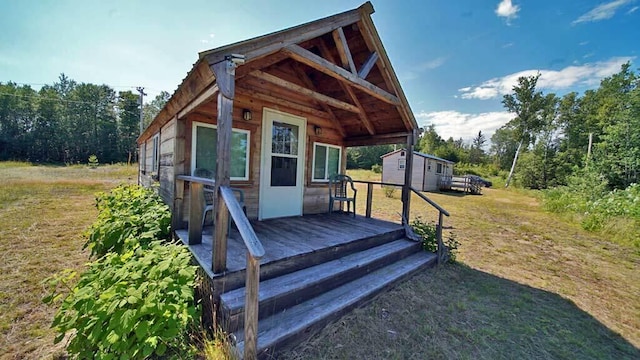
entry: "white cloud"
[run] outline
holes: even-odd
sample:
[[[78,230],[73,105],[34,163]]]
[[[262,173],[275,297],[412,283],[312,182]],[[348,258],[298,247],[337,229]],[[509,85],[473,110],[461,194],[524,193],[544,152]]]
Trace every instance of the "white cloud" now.
[[[588,42],[590,41],[583,41],[579,43],[580,46],[584,46],[590,43]]]
[[[421,127],[433,124],[441,137],[445,139],[452,137],[455,139],[461,138],[469,143],[481,130],[485,135],[488,140],[497,129],[505,124],[515,116],[505,111],[480,113],[476,114],[470,113],[463,113],[451,110],[449,111],[427,112],[422,112],[414,114],[418,122]]]
[[[594,22],[609,19],[613,17],[618,9],[623,6],[631,3],[635,0],[615,0],[607,3],[603,3],[594,8],[588,12],[582,15],[577,19],[572,22],[573,25],[584,22]]]
[[[441,66],[445,63],[445,62],[447,58],[448,57],[443,56],[439,57],[423,63],[418,66],[419,69],[423,71],[425,70],[429,70],[437,68]]]
[[[502,46],[502,48],[508,48],[513,46],[515,44],[512,42],[508,43],[507,43]]]
[[[595,62],[576,66],[572,65],[559,70],[526,70],[504,76],[499,78],[495,78],[488,80],[477,86],[469,87],[465,87],[458,90],[464,99],[478,99],[485,100],[499,97],[499,96],[511,93],[513,86],[517,84],[518,78],[524,76],[534,76],[539,73],[541,74],[537,84],[539,89],[554,90],[562,90],[577,86],[594,86],[598,84],[602,78],[609,76],[620,71],[621,65],[636,58],[634,57],[615,57],[605,61]]]
[[[521,8],[517,5],[513,5],[511,0],[502,0],[498,5],[495,11],[498,17],[506,17],[508,23],[513,19],[517,18],[517,14]]]
[[[626,14],[631,14],[633,13],[640,8],[640,7],[636,6],[635,6],[628,11],[627,12]]]

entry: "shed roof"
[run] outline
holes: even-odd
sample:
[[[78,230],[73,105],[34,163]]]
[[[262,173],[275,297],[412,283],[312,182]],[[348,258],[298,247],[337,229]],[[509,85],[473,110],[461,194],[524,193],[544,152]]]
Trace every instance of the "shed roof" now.
[[[236,69],[236,91],[251,93],[251,81],[266,81],[281,87],[283,93],[296,89],[316,103],[318,111],[328,116],[349,145],[363,145],[372,139],[382,140],[392,143],[419,128],[370,16],[374,11],[372,4],[368,2],[358,8],[276,32],[199,53],[199,58],[165,106],[139,138],[139,143],[151,137],[162,126],[176,116],[180,118],[196,108],[202,101],[211,101],[216,91],[214,75],[210,67],[232,54],[245,55],[245,63]],[[286,80],[280,76],[283,70],[296,74],[300,81]],[[257,94],[264,97],[270,94]]]
[[[440,161],[452,164],[455,162],[445,159],[429,154],[414,151],[413,154],[419,156],[429,159]],[[406,151],[406,149],[399,149],[394,151],[393,151],[383,155],[380,157],[383,158],[392,155],[401,151]]]

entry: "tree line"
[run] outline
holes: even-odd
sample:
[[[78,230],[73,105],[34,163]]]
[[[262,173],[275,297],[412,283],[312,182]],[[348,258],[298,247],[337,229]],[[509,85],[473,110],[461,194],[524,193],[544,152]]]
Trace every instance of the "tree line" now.
[[[503,106],[514,115],[513,119],[499,129],[491,136],[490,144],[481,130],[470,142],[450,137],[446,140],[439,135],[433,125],[425,126],[416,145],[415,150],[456,162],[459,169],[468,169],[465,164],[478,165],[485,168],[485,173],[495,174],[502,173],[507,176],[507,185],[513,176],[521,186],[534,189],[543,189],[566,185],[572,176],[588,176],[599,182],[605,182],[608,189],[623,189],[640,180],[640,75],[627,63],[622,66],[619,72],[602,80],[598,87],[580,94],[573,92],[561,96],[551,93],[546,94],[536,88],[540,75],[519,78],[511,93],[503,97]],[[394,144],[349,149],[347,153],[348,168],[369,168],[375,164],[381,164],[380,156],[394,149]],[[397,144],[395,148],[403,147],[405,144]]]
[[[29,85],[19,85],[12,82],[0,83],[0,160],[24,160],[33,162],[56,163],[85,163],[90,155],[96,155],[100,162],[127,162],[136,161],[136,140],[139,135],[140,108],[139,95],[129,91],[117,92],[108,85],[99,85],[88,83],[79,83],[61,74],[57,82],[51,85],[44,85],[38,91]],[[169,97],[168,92],[163,92],[154,99],[143,106],[144,121],[147,125],[162,108]]]

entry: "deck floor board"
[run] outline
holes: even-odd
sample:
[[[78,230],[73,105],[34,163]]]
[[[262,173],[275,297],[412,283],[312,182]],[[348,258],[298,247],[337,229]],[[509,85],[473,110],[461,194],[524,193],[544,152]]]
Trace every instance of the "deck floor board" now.
[[[262,221],[252,220],[252,225],[265,250],[265,255],[261,260],[261,265],[298,255],[312,252],[325,248],[348,243],[355,240],[396,230],[403,228],[400,224],[382,220],[338,213],[336,214],[320,214],[286,218],[272,219]],[[228,241],[227,272],[240,271],[246,269],[246,248],[237,230],[232,227]],[[188,246],[200,264],[211,276],[212,246],[213,227],[208,226],[203,232],[202,243]],[[186,229],[175,231],[184,243],[188,245],[188,233]]]

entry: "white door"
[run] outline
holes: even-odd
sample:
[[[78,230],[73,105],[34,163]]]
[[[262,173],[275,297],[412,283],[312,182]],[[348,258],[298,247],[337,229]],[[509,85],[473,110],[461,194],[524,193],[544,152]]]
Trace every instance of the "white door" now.
[[[262,163],[260,188],[259,213],[259,219],[266,219],[271,218],[302,215],[303,203],[303,180],[305,161],[306,119],[274,110],[265,108],[263,112]]]

